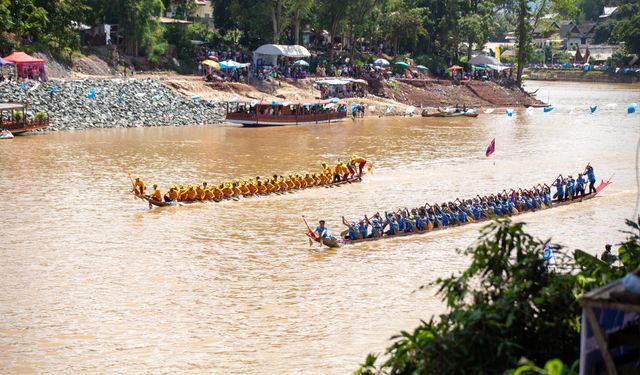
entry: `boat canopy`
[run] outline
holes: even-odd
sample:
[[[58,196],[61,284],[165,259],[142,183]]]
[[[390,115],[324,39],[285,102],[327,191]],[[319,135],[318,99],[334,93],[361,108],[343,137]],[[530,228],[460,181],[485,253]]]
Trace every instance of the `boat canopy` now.
[[[281,56],[299,59],[311,57],[310,52],[305,47],[298,45],[287,45],[265,44],[256,49],[253,54],[254,58],[254,64],[257,65],[258,60],[262,60],[262,65],[275,65],[278,56]]]
[[[238,100],[234,98],[226,102],[228,103],[247,104],[251,106],[259,105],[263,106],[265,105],[278,106],[280,105],[285,106],[298,105],[303,106],[326,105],[331,103],[335,103],[337,105],[342,105],[346,103],[338,98],[331,98],[324,100],[311,99],[289,100],[262,100],[259,102],[255,101],[257,100],[247,101]]]
[[[354,83],[368,85],[367,81],[366,81],[362,79],[342,78],[331,78],[329,79],[317,80],[316,79],[315,84],[322,85],[345,85],[350,83]]]

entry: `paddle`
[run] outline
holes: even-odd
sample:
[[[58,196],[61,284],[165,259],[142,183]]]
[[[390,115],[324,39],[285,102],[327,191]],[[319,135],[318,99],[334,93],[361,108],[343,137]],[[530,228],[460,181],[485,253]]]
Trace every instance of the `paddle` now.
[[[315,233],[312,231],[306,220],[304,215],[301,215],[302,219],[306,226],[308,231],[309,243],[310,246],[312,246],[312,238],[315,239],[316,239]]]
[[[127,173],[130,180],[132,184],[132,188],[133,192],[135,198],[139,199],[143,199],[144,200],[138,193],[136,189],[135,184],[131,175],[132,175],[130,171],[127,172]]]

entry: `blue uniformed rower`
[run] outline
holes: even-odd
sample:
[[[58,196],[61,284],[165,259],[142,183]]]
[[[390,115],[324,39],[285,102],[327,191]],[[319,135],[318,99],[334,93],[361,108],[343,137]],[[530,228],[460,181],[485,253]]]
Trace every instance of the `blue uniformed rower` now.
[[[596,191],[595,184],[596,180],[593,168],[589,165],[587,165],[584,172],[587,176],[589,183],[589,190],[588,194],[592,194]]]

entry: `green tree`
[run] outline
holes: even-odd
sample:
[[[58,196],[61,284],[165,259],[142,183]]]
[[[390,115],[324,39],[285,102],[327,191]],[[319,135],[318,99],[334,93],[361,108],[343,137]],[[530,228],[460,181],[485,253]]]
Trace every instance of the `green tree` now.
[[[346,16],[346,12],[348,8],[348,1],[340,0],[318,0],[317,3],[319,14],[320,25],[324,26],[329,31],[331,38],[328,48],[328,58],[330,63],[333,63],[334,55],[334,46],[336,37],[339,31],[342,31],[343,22]]]
[[[627,52],[634,54],[640,54],[640,14],[636,14],[635,16],[629,19],[620,21],[616,23],[611,33],[611,40],[619,42],[624,42]]]
[[[314,0],[289,0],[287,8],[287,16],[290,20],[290,22],[293,26],[294,30],[293,29],[294,43],[296,44],[300,44],[300,36],[301,22],[310,15],[313,9],[314,5]]]
[[[123,29],[123,33],[128,52],[138,56],[142,53],[146,54],[150,61],[156,60],[158,56],[162,54],[166,48],[166,44],[162,38],[162,33],[159,23],[159,17],[163,14],[164,7],[161,0],[121,0],[119,12],[120,24]]]
[[[410,44],[411,50],[415,50],[418,39],[421,36],[426,35],[426,30],[423,25],[424,21],[423,16],[424,12],[424,8],[409,8],[403,6],[392,12],[385,17],[383,23],[383,30],[389,39],[393,48],[394,55],[400,54],[400,47],[402,43],[406,43]]]
[[[637,222],[628,222],[631,228],[628,239],[618,249],[622,266],[614,267],[580,250],[575,251],[572,258],[563,256],[560,250],[555,248],[555,256],[561,270],[548,272],[543,257],[546,241],[537,240],[524,232],[522,223],[513,224],[506,220],[499,220],[484,228],[477,245],[462,252],[472,260],[467,269],[460,274],[436,281],[441,296],[449,310],[438,318],[424,322],[412,332],[404,332],[392,338],[396,341],[388,348],[388,359],[376,368],[376,355],[369,355],[356,374],[372,374],[382,372],[396,374],[460,374],[502,373],[520,365],[533,369],[532,363],[543,363],[552,358],[558,358],[550,364],[558,368],[560,363],[573,363],[579,358],[580,326],[580,308],[578,300],[585,292],[620,278],[640,265],[640,217]],[[520,362],[525,357],[532,361]]]

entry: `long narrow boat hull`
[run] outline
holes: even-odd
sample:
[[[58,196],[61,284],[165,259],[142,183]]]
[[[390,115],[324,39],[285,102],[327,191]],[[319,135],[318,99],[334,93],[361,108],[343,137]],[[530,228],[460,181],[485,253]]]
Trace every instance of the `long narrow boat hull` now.
[[[152,198],[146,194],[144,195],[134,194],[136,197],[148,202],[151,209],[153,206],[158,207],[181,206],[192,204],[207,202],[221,202],[227,200],[240,200],[240,197],[233,197],[225,198],[218,200],[205,200],[183,201],[176,201],[170,202],[158,201]],[[329,188],[337,187],[343,185],[361,182],[363,177],[355,177],[348,180],[332,183],[328,185],[323,185],[311,187],[309,188],[318,188],[322,187]],[[287,192],[293,193],[298,190],[288,190]],[[273,193],[265,195],[259,195],[261,196],[265,196],[273,194]],[[249,198],[253,196],[248,196],[245,198]],[[361,175],[364,176],[365,172]]]
[[[343,245],[349,245],[363,242],[367,242],[390,238],[403,237],[417,234],[421,234],[444,230],[451,226],[439,227],[430,230],[401,233],[389,236],[373,237],[355,240],[341,239],[335,241],[338,243],[328,247],[339,247]],[[586,196],[576,197],[571,200],[558,201],[554,200],[552,206],[547,208],[548,209],[577,203],[594,198],[599,193],[611,183],[610,181],[602,181],[596,189],[595,193],[584,195]],[[493,219],[493,214],[492,216],[473,221],[473,223],[477,223],[487,221]],[[534,212],[543,209],[538,209],[521,212],[513,216],[520,215],[526,213]],[[465,225],[470,223],[460,224]]]
[[[447,117],[470,117],[474,118],[479,116],[477,112],[467,113],[458,112],[454,113],[439,112],[433,113],[429,113],[423,112],[421,117],[439,117],[443,118]]]

